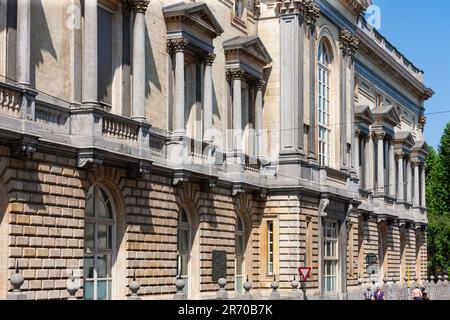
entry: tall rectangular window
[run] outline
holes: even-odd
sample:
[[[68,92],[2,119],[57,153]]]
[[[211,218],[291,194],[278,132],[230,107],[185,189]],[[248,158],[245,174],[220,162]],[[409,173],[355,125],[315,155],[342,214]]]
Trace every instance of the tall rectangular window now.
[[[319,46],[318,59],[318,110],[318,115],[319,157],[319,165],[324,166],[329,166],[330,130],[329,126],[330,116],[330,67],[329,69],[330,59],[327,47],[322,41]]]
[[[338,223],[335,221],[325,221],[324,226],[324,291],[327,293],[337,292],[337,280],[338,258]]]
[[[268,263],[267,268],[268,274],[273,274],[274,270],[274,236],[273,223],[274,222],[270,221],[267,224],[267,231],[268,247],[267,245],[268,251],[267,258]]]
[[[98,57],[98,100],[109,105],[112,105],[112,93],[113,71],[113,13],[102,7],[98,7],[98,49],[97,53]]]

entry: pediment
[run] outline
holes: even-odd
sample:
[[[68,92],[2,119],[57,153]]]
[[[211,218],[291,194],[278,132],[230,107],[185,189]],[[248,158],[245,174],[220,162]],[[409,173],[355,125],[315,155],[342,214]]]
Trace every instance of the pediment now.
[[[398,125],[401,121],[400,115],[399,115],[397,110],[396,109],[393,105],[382,105],[375,108],[374,108],[372,112],[374,116],[376,121],[380,123],[385,122],[390,124],[394,126]]]
[[[258,36],[248,36],[246,37],[235,37],[228,40],[224,41],[223,46],[225,53],[233,51],[241,51],[251,58],[258,62],[262,67],[272,62],[272,60],[267,50],[261,40]]]
[[[376,121],[371,111],[369,106],[365,105],[366,106],[355,106],[355,118],[357,123],[365,123],[369,125]]]
[[[420,153],[424,155],[428,155],[429,151],[427,145],[424,140],[418,140],[420,141],[416,141],[416,142],[412,149],[414,151]]]
[[[186,3],[183,2],[168,6],[163,7],[163,13],[167,24],[173,21],[181,21],[187,23],[203,32],[205,32],[214,38],[222,34],[224,31],[212,12],[206,3]],[[172,30],[168,30],[169,32]]]
[[[394,142],[397,144],[402,144],[408,147],[409,148],[411,148],[416,144],[411,132],[405,131],[398,131],[400,132],[396,132],[394,136]]]

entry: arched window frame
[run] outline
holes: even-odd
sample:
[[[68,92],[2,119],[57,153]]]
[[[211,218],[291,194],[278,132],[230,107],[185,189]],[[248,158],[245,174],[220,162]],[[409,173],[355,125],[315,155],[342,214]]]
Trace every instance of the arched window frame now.
[[[189,279],[191,276],[191,263],[192,237],[192,222],[190,217],[188,211],[181,207],[180,208],[177,220],[177,277],[180,277],[185,280],[184,292],[187,296],[190,291]]]
[[[331,130],[330,126],[331,94],[332,77],[331,70],[332,59],[331,50],[323,37],[319,42],[317,54],[318,63],[317,86],[317,92],[318,134],[318,149],[319,165],[324,166],[330,166],[330,145],[331,143],[330,138]]]
[[[108,300],[113,299],[115,289],[114,278],[114,268],[116,257],[116,210],[113,198],[106,188],[100,185],[96,184],[89,189],[86,197],[84,235],[83,292],[85,300]],[[100,227],[106,232],[105,245],[99,245],[99,236],[103,230],[99,231]],[[99,296],[99,282],[106,283],[105,292],[106,296]],[[99,265],[99,257],[106,257],[104,272],[100,272]],[[103,203],[106,210],[106,216],[101,216],[99,205]],[[89,283],[92,283],[92,295],[87,289]],[[91,240],[93,248],[88,247]],[[90,234],[92,234],[92,240],[91,239]]]
[[[238,214],[236,220],[235,245],[235,291],[240,294],[242,291],[245,272],[246,272],[245,267],[246,262],[245,258],[246,250],[246,241],[245,224],[243,219]]]

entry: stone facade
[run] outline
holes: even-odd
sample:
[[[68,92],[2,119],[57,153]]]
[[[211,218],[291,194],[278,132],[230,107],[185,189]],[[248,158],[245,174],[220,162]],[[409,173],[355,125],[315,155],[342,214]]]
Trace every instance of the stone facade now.
[[[67,299],[66,281],[73,274],[81,286],[76,297],[122,299],[129,295],[128,285],[134,276],[141,286],[138,293],[144,299],[173,298],[176,276],[185,278],[187,297],[197,299],[214,297],[218,286],[213,274],[218,262],[212,259],[219,252],[224,253],[227,285],[231,298],[242,293],[242,283],[248,278],[257,294],[267,294],[274,277],[280,282],[280,291],[288,290],[300,264],[312,267],[307,294],[313,299],[344,299],[363,282],[401,282],[426,279],[426,214],[424,188],[424,160],[427,152],[423,134],[425,101],[434,93],[424,85],[423,74],[358,15],[371,1],[324,0],[282,1],[194,1],[38,0],[0,0],[0,117],[0,298],[5,298],[12,289],[7,281],[17,265],[26,280],[22,288],[29,299]],[[376,255],[374,274],[368,274],[367,256]]]

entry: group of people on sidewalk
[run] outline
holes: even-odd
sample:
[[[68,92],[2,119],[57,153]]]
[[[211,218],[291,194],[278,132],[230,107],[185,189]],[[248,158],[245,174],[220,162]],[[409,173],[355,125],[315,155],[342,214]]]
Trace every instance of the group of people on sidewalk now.
[[[375,290],[373,292],[370,287],[369,285],[369,287],[365,289],[363,293],[365,301],[366,300],[385,300],[385,293],[382,291],[380,286],[377,286]],[[425,288],[424,287],[420,288],[417,284],[414,289],[413,291],[412,289],[411,296],[412,300],[430,300],[428,296],[428,294]]]

